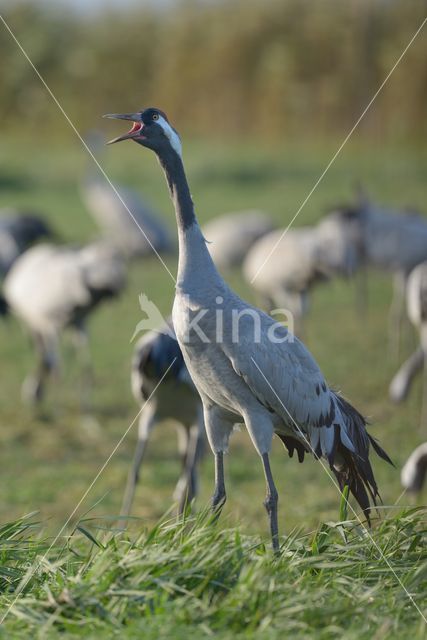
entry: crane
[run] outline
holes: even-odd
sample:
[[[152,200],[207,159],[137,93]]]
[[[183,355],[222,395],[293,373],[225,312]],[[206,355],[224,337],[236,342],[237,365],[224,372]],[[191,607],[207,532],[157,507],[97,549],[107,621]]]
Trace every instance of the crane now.
[[[9,270],[16,259],[30,246],[35,242],[43,238],[52,237],[52,232],[47,223],[38,215],[33,213],[11,208],[4,208],[0,210],[0,276],[4,277]]]
[[[425,481],[427,470],[427,442],[424,442],[413,451],[405,463],[401,472],[401,485],[407,490],[412,493],[419,493],[422,489]]]
[[[370,444],[380,457],[391,462],[386,453],[366,430],[366,424],[363,416],[343,398],[329,388],[316,362],[303,344],[270,316],[246,303],[231,290],[216,269],[197,220],[182,160],[181,139],[163,112],[155,108],[148,108],[135,113],[125,114],[110,114],[106,116],[133,122],[130,131],[113,139],[111,143],[130,139],[154,151],[163,169],[175,210],[179,241],[179,258],[176,291],[172,315],[175,332],[189,372],[202,400],[207,435],[215,460],[215,489],[212,501],[212,509],[218,514],[226,499],[224,472],[224,457],[235,423],[244,424],[262,461],[266,483],[265,505],[269,519],[273,550],[279,552],[277,508],[278,498],[269,460],[273,434],[277,434],[292,455],[296,449],[300,461],[309,450],[317,457],[326,459],[340,486],[347,485],[369,520],[370,498],[375,505],[378,490],[369,458]]]
[[[405,296],[408,277],[413,268],[427,259],[427,220],[421,215],[412,211],[402,212],[379,206],[370,201],[367,197],[363,196],[353,205],[340,207],[333,211],[325,220],[332,218],[336,227],[342,226],[341,232],[353,240],[359,266],[373,267],[389,272],[393,275],[393,298],[390,310],[389,328],[390,334],[390,342],[398,347],[399,343]]]
[[[50,376],[57,376],[59,372],[59,357],[58,342],[60,334],[68,327],[73,328],[77,343],[85,357],[87,378],[89,371],[89,362],[87,338],[85,323],[86,318],[102,300],[116,295],[125,287],[125,266],[123,260],[112,247],[103,243],[94,243],[81,248],[41,244],[29,249],[16,261],[6,277],[3,288],[6,301],[11,311],[20,319],[31,335],[38,357],[37,370],[25,379],[22,389],[23,400],[33,404],[38,402],[42,399],[45,383]]]
[[[126,186],[114,184],[118,195],[100,172],[95,171],[91,166],[80,186],[80,192],[84,204],[98,226],[105,235],[106,239],[120,249],[126,257],[131,258],[144,257],[153,254],[153,248],[159,253],[165,253],[174,251],[174,243],[167,225],[161,220],[161,216],[134,190]],[[104,146],[104,139],[96,132],[91,132],[88,136],[88,144],[96,151]]]
[[[138,439],[132,466],[129,473],[121,510],[121,516],[128,516],[130,512],[148,440],[154,427],[164,421],[173,421],[176,425],[178,437],[178,446],[182,461],[182,472],[174,492],[174,499],[178,504],[179,513],[183,512],[186,506],[198,493],[198,466],[204,450],[205,433],[201,400],[186,367],[170,321],[166,326],[146,333],[138,341],[135,347],[131,370],[131,384],[134,397],[143,408],[139,418]]]
[[[208,243],[210,253],[218,269],[228,269],[241,265],[248,251],[254,243],[274,228],[271,217],[263,211],[255,210],[248,210],[223,214],[212,219],[202,227],[202,232]]]
[[[410,389],[413,380],[418,371],[425,366],[427,355],[427,260],[414,268],[408,278],[406,292],[407,313],[411,322],[417,329],[419,333],[420,344],[406,361],[401,366],[393,378],[390,384],[389,391],[390,398],[397,403],[402,402],[406,397]],[[424,418],[425,408],[425,390],[424,388],[423,399],[423,408],[422,415]]]
[[[349,243],[345,244],[344,240],[341,236],[331,232],[330,225],[325,224],[320,227],[303,227],[295,229],[281,229],[270,232],[254,243],[243,263],[243,275],[248,284],[252,285],[269,311],[279,308],[285,309],[291,313],[295,329],[300,335],[302,320],[308,306],[308,295],[311,288],[317,283],[327,280],[335,275],[349,275],[354,268],[353,249]],[[280,250],[274,250],[280,243]]]

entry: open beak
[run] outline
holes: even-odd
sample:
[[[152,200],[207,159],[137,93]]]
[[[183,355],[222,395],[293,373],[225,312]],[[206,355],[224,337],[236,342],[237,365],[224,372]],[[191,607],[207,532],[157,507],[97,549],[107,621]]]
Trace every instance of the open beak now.
[[[121,141],[129,139],[133,139],[141,136],[141,132],[144,126],[141,120],[141,113],[131,113],[129,114],[106,114],[102,117],[106,118],[126,120],[132,121],[134,123],[131,129],[126,133],[111,140],[106,143],[111,144]]]

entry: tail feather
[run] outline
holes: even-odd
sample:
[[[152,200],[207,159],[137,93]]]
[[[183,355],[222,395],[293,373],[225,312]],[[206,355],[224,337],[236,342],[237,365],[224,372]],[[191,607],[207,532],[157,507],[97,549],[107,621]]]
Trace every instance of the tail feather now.
[[[369,461],[365,461],[362,467],[360,464],[360,460],[351,453],[339,447],[338,449],[345,463],[338,468],[333,466],[331,468],[335,475],[339,484],[341,491],[347,484],[350,492],[354,497],[364,513],[369,525],[371,524],[370,515],[372,506],[377,507],[377,500],[381,501],[381,497],[378,490]]]
[[[378,499],[381,503],[381,498],[369,458],[370,443],[378,456],[393,465],[393,463],[387,454],[366,430],[367,421],[351,404],[341,397],[336,396],[341,412],[345,420],[347,433],[353,444],[355,451],[351,452],[339,441],[336,451],[340,460],[338,464],[332,464],[331,467],[336,476],[341,487],[346,484],[365,514],[369,525],[370,523],[370,513],[372,505],[376,508]]]
[[[386,461],[393,466],[395,466],[393,462],[388,455],[382,448],[375,439],[369,433],[368,436],[370,443],[377,454],[380,457]]]
[[[288,451],[290,458],[296,450],[300,462],[303,462],[305,453],[311,452],[315,458],[327,458],[331,470],[334,474],[342,491],[347,484],[351,493],[363,511],[370,526],[370,515],[372,507],[376,507],[381,498],[369,458],[370,444],[379,457],[394,466],[388,455],[366,429],[367,421],[350,403],[333,391],[331,401],[334,405],[334,410],[330,412],[330,422],[324,425],[316,425],[311,431],[310,436],[303,441],[300,437],[283,434],[276,432]]]

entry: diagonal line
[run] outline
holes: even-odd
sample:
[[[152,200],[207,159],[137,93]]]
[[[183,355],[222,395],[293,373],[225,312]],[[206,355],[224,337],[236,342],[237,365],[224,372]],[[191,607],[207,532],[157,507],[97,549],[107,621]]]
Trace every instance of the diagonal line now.
[[[290,228],[300,213],[339,155],[379,95],[415,40],[421,31],[427,21],[427,15],[412,37],[375,93],[333,156],[319,177],[283,232],[272,248],[267,256],[256,272],[250,283],[253,284],[256,279],[268,260],[275,251]]]
[[[139,223],[123,199],[121,195],[104,170],[85,141],[56,97],[38,70],[2,15],[0,13],[0,19],[14,41],[34,71],[54,102],[85,149],[125,209],[139,230],[143,235],[161,263],[172,279],[175,284],[176,282],[175,278]]]
[[[40,560],[39,560],[31,566],[17,588],[16,594],[12,602],[3,615],[0,620],[1,626],[16,603],[21,593],[37,570],[38,570],[57,541],[66,528],[77,511],[105,469],[133,426],[145,407],[157,390],[176,361],[175,357],[147,399],[142,406],[140,410],[119,440],[78,502],[56,535],[49,547]]]
[[[427,620],[423,613],[411,594],[408,591],[378,544],[368,530],[365,528],[366,533],[393,575],[398,583],[426,624],[427,624]],[[311,444],[294,419],[273,387],[272,386],[253,357],[251,356],[252,361],[275,396],[296,428],[298,433],[303,439],[313,454],[314,454],[314,450]],[[322,459],[318,457],[318,460],[326,473],[340,494],[342,493],[338,485],[328,469]],[[362,527],[363,524],[359,516],[348,500],[347,502],[348,506]]]

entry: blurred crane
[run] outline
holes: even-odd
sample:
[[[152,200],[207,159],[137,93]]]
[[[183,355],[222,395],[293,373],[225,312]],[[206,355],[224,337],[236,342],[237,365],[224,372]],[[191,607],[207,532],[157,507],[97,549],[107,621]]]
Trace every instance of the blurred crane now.
[[[50,376],[58,375],[59,369],[58,339],[61,333],[68,327],[74,329],[76,340],[85,358],[85,374],[87,379],[90,372],[90,362],[85,324],[86,318],[100,302],[119,293],[125,285],[125,266],[122,258],[118,256],[117,251],[106,244],[96,243],[80,248],[63,246],[39,245],[30,249],[17,259],[4,281],[4,296],[9,307],[23,323],[30,332],[38,357],[38,365],[35,373],[28,376],[24,382],[22,390],[23,399],[34,404],[42,399],[45,383]]]
[[[411,454],[402,469],[401,474],[401,485],[407,490],[412,493],[419,493],[422,489],[425,481],[427,470],[427,441],[417,447]]]
[[[247,282],[253,286],[267,310],[272,311],[275,307],[289,310],[292,314],[297,332],[301,333],[302,318],[308,308],[308,292],[315,284],[326,280],[335,275],[350,275],[355,267],[356,258],[352,244],[331,220],[323,222],[321,226],[282,230],[276,230],[264,236],[252,246],[243,264],[243,274]]]
[[[271,231],[275,226],[268,214],[257,210],[250,210],[223,214],[212,219],[202,227],[202,232],[208,243],[208,249],[218,269],[229,269],[235,266],[240,266],[251,246],[260,238]]]
[[[400,334],[406,288],[408,277],[413,268],[427,259],[427,219],[421,215],[413,212],[402,212],[375,205],[364,195],[359,195],[358,201],[355,205],[340,207],[325,218],[333,219],[336,226],[341,226],[343,230],[353,241],[358,255],[359,266],[375,267],[392,273],[394,289],[393,299],[390,311],[390,338],[398,348],[400,338]]]
[[[120,195],[120,199],[104,176],[91,166],[80,186],[81,196],[86,207],[98,226],[105,235],[108,241],[113,243],[129,258],[144,257],[153,254],[153,248],[160,253],[174,251],[174,244],[170,231],[159,215],[136,191],[115,183],[115,187]],[[104,148],[104,138],[98,132],[91,132],[87,137],[87,142],[94,152],[98,152]]]
[[[403,363],[398,371],[392,379],[389,389],[390,398],[395,402],[401,402],[406,398],[413,380],[417,372],[425,366],[427,355],[427,260],[414,268],[407,280],[407,290],[406,294],[407,302],[407,314],[411,322],[419,332],[420,345],[407,360]],[[424,422],[424,416],[426,408],[426,385],[427,381],[424,379],[422,422]]]
[[[121,511],[121,516],[127,516],[130,512],[148,440],[154,427],[164,421],[173,421],[176,425],[178,437],[178,447],[182,460],[182,472],[175,489],[174,500],[178,502],[180,514],[198,493],[198,466],[204,449],[205,433],[201,400],[190,377],[172,327],[170,323],[157,331],[148,332],[137,342],[132,362],[131,383],[134,396],[143,408],[139,420],[138,439],[133,462],[129,474]]]
[[[5,276],[16,259],[35,242],[40,239],[52,236],[52,231],[44,220],[40,217],[32,213],[10,208],[0,209],[0,277]]]

